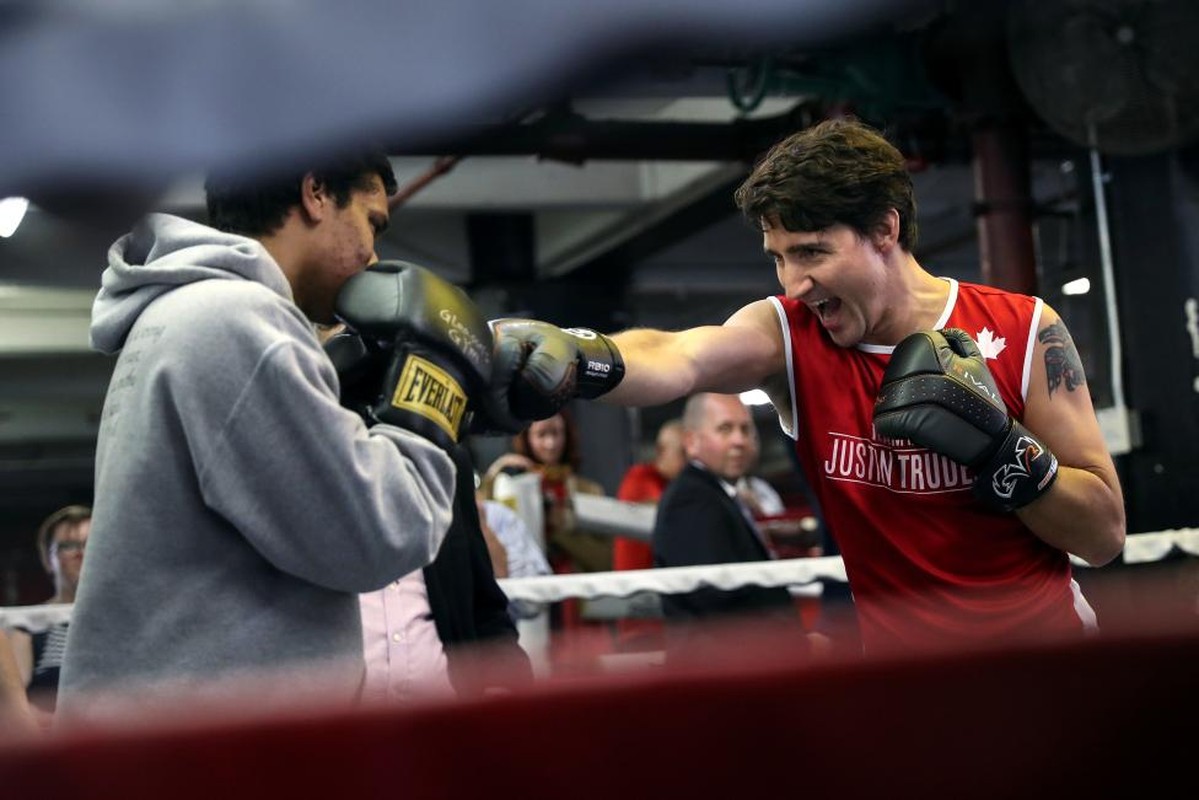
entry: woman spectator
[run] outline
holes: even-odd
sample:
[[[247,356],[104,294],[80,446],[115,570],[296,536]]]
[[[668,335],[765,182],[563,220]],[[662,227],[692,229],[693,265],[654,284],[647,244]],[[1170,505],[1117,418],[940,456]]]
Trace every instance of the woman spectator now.
[[[484,476],[483,487],[488,497],[495,498],[497,488],[504,494],[502,487],[505,476],[534,472],[540,475],[544,506],[544,539],[548,558],[555,573],[606,571],[612,569],[612,543],[611,538],[586,531],[578,526],[573,508],[573,497],[578,494],[603,495],[604,491],[599,484],[579,474],[580,459],[577,428],[568,411],[563,411],[554,416],[531,424],[513,439],[513,452],[501,456],[492,463]]]
[[[505,454],[492,463],[484,477],[483,489],[490,497],[506,495],[503,484],[512,475],[532,472],[539,475],[544,506],[544,539],[547,557],[555,574],[612,570],[612,538],[585,530],[579,526],[574,509],[574,498],[581,494],[604,495],[599,484],[579,474],[580,460],[577,429],[570,413],[564,410],[555,416],[533,423],[513,439],[513,453]],[[550,606],[550,629],[556,633],[551,637],[549,659],[555,672],[577,672],[594,670],[598,662],[598,655],[611,650],[612,632],[607,621],[590,618],[586,601],[569,598]]]

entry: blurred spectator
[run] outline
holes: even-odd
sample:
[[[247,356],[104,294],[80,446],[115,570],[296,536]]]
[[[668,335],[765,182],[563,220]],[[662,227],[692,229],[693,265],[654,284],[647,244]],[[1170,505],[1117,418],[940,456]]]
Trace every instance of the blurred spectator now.
[[[662,424],[657,432],[653,461],[634,464],[627,470],[617,491],[617,499],[628,502],[658,503],[669,482],[683,469],[687,461],[683,446],[683,428],[681,419],[672,419]],[[662,627],[658,598],[654,595],[651,602],[641,602],[641,598],[629,598],[629,617],[617,620],[617,639],[622,648],[657,649],[661,647]],[[630,570],[649,569],[653,568],[653,553],[651,543],[625,537],[616,537],[614,541],[613,566],[615,570]]]
[[[683,428],[681,419],[666,421],[659,429],[655,443],[655,455],[653,461],[634,464],[627,470],[617,491],[617,499],[629,502],[658,503],[668,483],[683,469],[687,460],[683,445]],[[617,537],[614,546],[614,568],[618,570],[649,569],[654,565],[651,544],[624,537]]]
[[[504,503],[486,498],[481,488],[476,494],[476,499],[482,532],[488,543],[488,548],[496,578],[512,578],[531,577],[551,574],[552,570],[539,544],[534,540],[520,516]],[[542,611],[542,605],[531,601],[514,600],[509,603],[509,613],[515,619],[530,619]]]
[[[508,612],[508,600],[494,578],[491,548],[487,544],[474,494],[474,470],[464,446],[452,453],[457,471],[453,521],[433,563],[398,579],[382,589],[360,595],[366,675],[363,697],[366,702],[404,702],[442,696],[470,696],[515,688],[533,679],[530,661],[517,642],[517,632]]]
[[[512,561],[502,543],[484,519],[476,490],[477,475],[469,449],[462,445],[450,452],[456,468],[453,519],[436,557],[427,567],[400,577],[377,591],[359,594],[366,672],[362,698],[367,702],[408,702],[439,697],[468,696],[508,689],[532,680],[531,664],[519,643],[506,598],[495,579],[508,576]],[[317,325],[318,338],[325,343],[346,328],[345,324]],[[345,406],[359,412],[359,398],[346,397],[344,384],[340,399]]]
[[[25,686],[19,670],[9,637],[4,630],[0,630],[0,732],[9,733],[35,731],[37,726],[27,698]]]
[[[580,458],[578,447],[579,438],[573,419],[568,411],[564,410],[549,418],[534,422],[512,440],[514,452],[502,455],[494,461],[485,474],[483,484],[489,498],[495,498],[501,491],[504,476],[532,472],[539,473],[544,501],[545,521],[544,539],[549,562],[555,573],[607,571],[612,567],[612,545],[611,538],[584,530],[577,525],[573,509],[572,497],[577,494],[603,495],[604,491],[599,484],[579,474]]]
[[[749,411],[737,396],[702,393],[688,399],[683,416],[684,444],[689,463],[667,488],[659,504],[653,535],[653,549],[656,566],[667,567],[761,561],[772,558],[748,508],[738,500],[735,484],[745,474],[754,456],[754,427]],[[707,623],[734,616],[776,619],[803,631],[789,591],[783,587],[765,588],[747,585],[730,591],[706,587],[686,594],[662,596],[662,604],[669,631],[669,647],[672,657],[682,649],[702,640]]]
[[[757,466],[761,450],[760,441],[755,428],[751,443],[751,454],[749,471],[736,482],[737,498],[749,509],[766,545],[774,557],[786,558],[821,555],[821,535],[818,521],[808,507],[789,508],[771,483],[750,472]]]
[[[781,497],[769,482],[762,478],[755,475],[745,475],[736,484],[736,488],[739,499],[747,506],[755,518],[774,516],[784,513],[785,505]]]
[[[91,527],[91,508],[81,505],[71,505],[55,511],[42,522],[37,533],[36,543],[42,565],[53,581],[56,592],[45,604],[74,604],[78,589],[85,550]],[[59,678],[69,623],[65,621],[37,633],[18,627],[9,634],[21,679],[27,688],[30,702],[36,710],[49,714],[55,710]]]
[[[504,484],[511,476],[529,472],[539,474],[544,510],[543,541],[550,566],[555,574],[607,571],[612,569],[612,541],[610,537],[589,531],[577,524],[573,499],[578,494],[604,495],[599,484],[580,475],[579,435],[570,412],[564,409],[552,417],[534,422],[513,439],[514,452],[498,457],[484,474],[483,487],[492,499],[508,494]],[[596,666],[598,654],[611,649],[611,635],[607,621],[592,618],[594,603],[576,598],[568,598],[551,606],[549,623],[551,631],[550,660],[556,671],[590,670]]]

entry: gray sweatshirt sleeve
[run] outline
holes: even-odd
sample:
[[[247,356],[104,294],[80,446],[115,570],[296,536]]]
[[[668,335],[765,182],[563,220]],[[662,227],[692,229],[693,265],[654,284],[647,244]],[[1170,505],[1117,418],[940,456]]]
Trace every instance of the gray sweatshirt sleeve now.
[[[432,561],[450,523],[455,480],[453,463],[443,451],[424,438],[395,427],[380,425],[368,430],[359,418],[338,405],[336,375],[322,350],[312,341],[281,341],[264,350],[212,442],[197,465],[204,503],[231,522],[266,559],[283,571],[330,589],[360,593],[373,590]]]

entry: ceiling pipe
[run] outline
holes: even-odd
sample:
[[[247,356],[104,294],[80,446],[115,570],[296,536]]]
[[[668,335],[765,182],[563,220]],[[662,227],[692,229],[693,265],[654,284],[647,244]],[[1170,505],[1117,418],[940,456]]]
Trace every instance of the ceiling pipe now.
[[[784,136],[811,125],[822,117],[816,104],[801,103],[787,112],[773,117],[709,123],[590,120],[574,112],[552,113],[528,122],[477,128],[459,137],[428,144],[428,152],[410,147],[391,148],[392,155],[439,155],[450,153],[460,156],[530,156],[572,164],[596,160],[719,161],[751,162]]]
[[[393,195],[388,200],[389,210],[393,211],[403,205],[412,197],[435,180],[452,170],[462,158],[458,156],[442,156],[437,158],[429,169],[403,186]]]

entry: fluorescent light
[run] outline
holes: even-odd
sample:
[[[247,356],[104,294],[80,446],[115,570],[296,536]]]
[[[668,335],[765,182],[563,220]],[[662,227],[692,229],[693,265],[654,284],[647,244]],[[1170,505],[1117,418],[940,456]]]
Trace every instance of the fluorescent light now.
[[[1087,294],[1090,290],[1090,282],[1089,278],[1084,277],[1067,282],[1062,287],[1062,291],[1064,295],[1080,295]]]
[[[767,394],[761,388],[740,393],[739,397],[744,404],[748,406],[767,405],[772,404]]]
[[[0,200],[0,237],[7,238],[11,237],[21,223],[28,206],[28,199],[21,197],[8,197]]]

